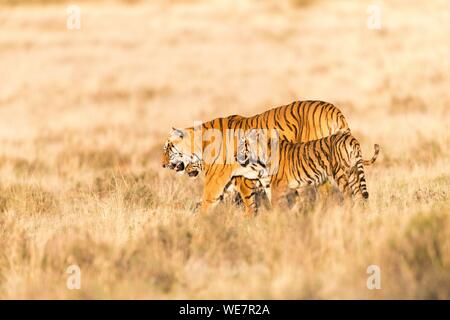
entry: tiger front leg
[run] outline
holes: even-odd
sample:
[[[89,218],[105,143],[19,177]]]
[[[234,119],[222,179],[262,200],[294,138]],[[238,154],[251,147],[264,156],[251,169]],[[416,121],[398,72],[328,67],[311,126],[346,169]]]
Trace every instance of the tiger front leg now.
[[[204,214],[208,212],[209,210],[217,205],[223,197],[224,189],[226,186],[227,182],[223,183],[218,179],[214,179],[214,177],[207,177],[205,178],[205,182],[202,199],[200,207],[200,213]]]
[[[240,195],[245,208],[245,215],[248,217],[253,217],[257,212],[256,193],[258,188],[257,187],[256,181],[244,178],[245,177],[239,176],[235,178],[235,184],[236,188]]]
[[[288,191],[290,190],[287,185],[283,184],[271,184],[270,188],[271,200],[271,205],[272,209],[276,208],[281,210],[282,211],[289,209],[289,204],[286,196]]]
[[[272,198],[271,185],[270,187],[271,181],[271,177],[264,177],[266,178],[261,178],[260,181],[265,192],[268,200],[270,204],[271,206],[272,204]]]
[[[228,165],[215,165],[207,168],[205,175],[205,182],[202,199],[202,202],[200,210],[201,213],[205,213],[211,208],[217,205],[219,201],[223,199],[223,196],[226,188],[232,183],[233,173],[233,167]]]

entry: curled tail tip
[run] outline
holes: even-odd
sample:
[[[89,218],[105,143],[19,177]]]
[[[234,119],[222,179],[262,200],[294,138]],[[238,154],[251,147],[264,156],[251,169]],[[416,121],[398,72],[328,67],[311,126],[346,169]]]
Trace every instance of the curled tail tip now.
[[[374,149],[375,151],[373,157],[369,160],[363,160],[363,164],[365,165],[369,165],[373,164],[376,160],[378,156],[380,150],[380,146],[378,144],[374,144]]]

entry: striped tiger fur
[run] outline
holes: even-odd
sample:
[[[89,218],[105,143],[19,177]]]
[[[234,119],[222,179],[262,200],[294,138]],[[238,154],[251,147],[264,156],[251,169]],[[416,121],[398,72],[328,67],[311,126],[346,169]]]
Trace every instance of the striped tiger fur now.
[[[278,203],[281,197],[290,189],[299,189],[309,186],[318,186],[329,180],[335,181],[339,189],[347,198],[352,197],[356,199],[368,199],[369,195],[367,188],[363,165],[369,165],[374,163],[379,153],[379,145],[374,145],[375,153],[371,160],[363,160],[360,145],[356,138],[348,130],[334,134],[324,138],[303,143],[293,143],[283,140],[277,140],[278,144],[274,146],[272,140],[262,139],[258,130],[253,130],[243,137],[239,144],[237,158],[240,165],[251,170],[247,174],[253,177],[257,175],[266,191],[271,203]]]
[[[257,208],[255,198],[257,183],[241,176],[234,175],[234,166],[226,159],[235,158],[237,145],[243,131],[255,128],[262,129],[276,129],[281,139],[292,142],[304,142],[321,138],[343,130],[349,129],[346,119],[340,110],[332,104],[321,101],[297,101],[290,104],[275,108],[251,117],[246,117],[235,115],[223,118],[217,118],[203,123],[199,126],[182,129],[173,129],[165,143],[162,160],[162,166],[182,173],[188,164],[203,161],[206,150],[216,143],[220,146],[209,162],[199,166],[205,174],[205,184],[202,199],[201,211],[207,211],[210,206],[216,204],[221,198],[224,190],[231,182],[240,196],[248,214],[253,214]],[[213,130],[221,133],[220,137],[211,140],[207,133]],[[230,139],[224,139],[230,129],[239,132]],[[196,138],[196,132],[201,137],[200,141]],[[192,176],[197,175],[191,171]]]

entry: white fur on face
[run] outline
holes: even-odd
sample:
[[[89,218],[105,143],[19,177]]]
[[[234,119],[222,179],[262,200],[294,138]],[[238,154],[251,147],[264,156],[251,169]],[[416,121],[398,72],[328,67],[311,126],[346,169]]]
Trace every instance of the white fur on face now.
[[[182,129],[180,129],[172,128],[172,129],[169,135],[169,140],[173,142],[179,140],[179,139],[183,139],[187,134],[186,130]]]
[[[187,142],[191,140],[185,138],[188,137],[188,132],[183,129],[177,129],[173,128],[169,135],[169,137],[167,141],[167,145],[172,145],[168,151],[169,153],[169,160],[171,164],[175,167],[182,162],[185,168],[192,160],[191,149]],[[178,173],[183,173],[184,169],[177,172]]]

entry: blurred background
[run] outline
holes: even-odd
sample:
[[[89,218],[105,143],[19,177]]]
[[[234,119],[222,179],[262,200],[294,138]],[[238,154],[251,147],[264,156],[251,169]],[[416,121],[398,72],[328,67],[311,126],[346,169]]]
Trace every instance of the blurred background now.
[[[184,0],[148,1],[72,1],[80,10],[80,29],[69,29],[75,12],[63,1],[2,0],[0,14],[0,138],[18,140],[35,148],[34,139],[47,135],[62,136],[75,132],[77,137],[96,138],[92,133],[99,130],[124,139],[102,139],[104,143],[125,149],[138,142],[146,148],[161,141],[171,127],[188,127],[196,120],[207,120],[236,113],[250,115],[296,100],[319,99],[334,103],[342,109],[354,131],[375,140],[385,136],[399,148],[417,133],[443,147],[444,128],[449,126],[450,93],[449,56],[450,9],[447,1],[328,1],[324,0],[242,1],[192,1]],[[379,29],[371,29],[368,25],[376,16],[371,9],[375,4],[379,9]]]
[[[76,297],[131,297],[147,292],[152,297],[227,297],[228,291],[237,294],[233,297],[261,298],[374,297],[347,275],[354,268],[372,263],[368,251],[404,269],[391,271],[391,289],[380,294],[384,297],[449,297],[448,254],[436,265],[435,255],[420,255],[420,264],[405,264],[397,250],[387,258],[394,237],[410,227],[409,208],[422,212],[448,213],[450,148],[450,3],[446,0],[339,0],[163,0],[93,1],[0,0],[0,225],[4,231],[0,238],[0,297],[67,297],[70,293],[60,287],[62,272],[70,263],[81,263],[89,290]],[[376,212],[387,212],[377,227],[368,227],[360,220],[364,236],[348,233],[355,221],[323,220],[316,229],[309,228],[310,221],[280,222],[261,220],[262,229],[234,229],[224,240],[221,232],[206,234],[190,250],[203,252],[202,242],[217,243],[217,248],[201,259],[182,260],[185,249],[171,248],[180,255],[154,256],[154,252],[166,252],[167,239],[185,239],[184,231],[176,222],[188,215],[201,194],[201,184],[160,169],[161,147],[171,127],[189,127],[196,121],[234,114],[249,116],[297,100],[318,99],[333,103],[342,110],[355,136],[360,140],[366,159],[373,153],[373,143],[381,144],[381,155],[375,166],[367,171],[369,189]],[[450,234],[449,219],[429,222],[412,222],[412,240],[402,247],[406,256],[434,234],[444,250]],[[355,247],[347,247],[342,239],[342,251],[334,251],[341,242],[309,241],[295,237],[312,232],[330,239],[328,231],[336,229],[336,234],[347,234]],[[241,262],[248,257],[254,257],[239,271],[243,278],[235,278],[226,267],[215,267],[215,261]],[[236,227],[231,220],[225,223],[205,222],[205,230]],[[320,287],[321,267],[333,273],[333,280]],[[219,252],[235,252],[236,245],[247,256],[220,256]],[[305,244],[297,259],[292,260],[295,244]],[[317,278],[303,278],[299,271],[317,271]],[[148,260],[134,261],[134,248]],[[199,232],[189,219],[184,222],[188,230]],[[304,232],[276,228],[298,225]],[[167,218],[172,228],[158,230]],[[316,252],[323,252],[324,260],[315,260]],[[151,243],[152,252],[138,246]],[[146,278],[149,288],[142,288],[142,276]],[[284,273],[266,273],[266,267]],[[350,253],[355,264],[346,264]],[[228,279],[227,286],[214,281]],[[200,289],[191,284],[204,283]]]

